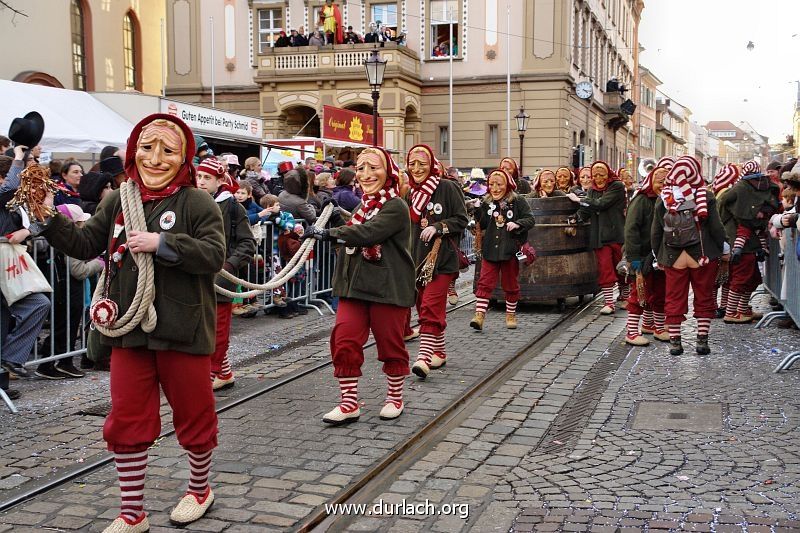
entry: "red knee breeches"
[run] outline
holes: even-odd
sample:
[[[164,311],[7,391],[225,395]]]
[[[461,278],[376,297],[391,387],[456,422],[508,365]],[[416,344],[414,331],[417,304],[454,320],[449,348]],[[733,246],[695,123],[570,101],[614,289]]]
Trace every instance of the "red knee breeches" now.
[[[483,259],[481,263],[481,270],[476,293],[476,297],[489,299],[497,283],[498,274],[501,279],[501,285],[504,292],[506,301],[511,303],[518,302],[520,290],[519,279],[519,272],[520,268],[518,259],[515,257],[501,262],[490,261]]]
[[[217,417],[215,411],[215,402],[209,377],[210,369],[210,357],[175,351],[154,351],[143,348],[128,349],[114,347],[112,351],[110,384],[112,408],[104,424],[103,434],[110,451],[120,453],[132,453],[144,451],[153,443],[160,433],[160,385],[173,411],[173,423],[179,443],[188,451],[200,453],[214,449],[217,444]]]
[[[216,339],[215,350],[211,356],[211,371],[215,375],[220,373],[223,360],[229,348],[232,311],[232,303],[217,303],[216,308],[216,326],[215,337]]]
[[[600,288],[604,288],[613,287],[618,280],[618,276],[616,270],[616,266],[622,258],[622,246],[618,243],[609,243],[595,250],[595,254],[598,273],[598,284]]]
[[[750,295],[758,286],[762,280],[755,253],[745,253],[741,255],[741,259],[738,263],[730,265],[730,290],[736,293]]]
[[[403,376],[409,374],[409,356],[403,340],[403,334],[406,318],[407,308],[357,299],[340,298],[336,316],[336,322],[331,334],[330,342],[335,378],[358,377],[362,376],[361,367],[364,361],[364,352],[363,347],[371,330],[376,343],[378,358],[383,364],[383,372],[390,376]]]
[[[457,273],[450,273],[448,274],[438,274],[425,286],[417,285],[417,300],[416,305],[419,317],[420,333],[427,333],[435,335],[439,335],[443,333],[446,327],[446,313],[448,289],[451,281],[455,280]]]
[[[716,302],[714,296],[714,289],[717,267],[717,259],[706,265],[696,268],[677,269],[665,267],[666,281],[666,293],[665,304],[666,324],[680,324],[685,320],[685,316],[688,311],[688,296],[690,283],[694,296],[694,318],[714,318],[716,311]]]
[[[653,269],[645,278],[646,300],[650,311],[660,313],[664,313],[666,277],[664,271]],[[627,309],[629,313],[639,315],[643,313],[643,309],[639,304],[639,298],[635,280],[631,284],[631,292],[628,301],[628,305]]]

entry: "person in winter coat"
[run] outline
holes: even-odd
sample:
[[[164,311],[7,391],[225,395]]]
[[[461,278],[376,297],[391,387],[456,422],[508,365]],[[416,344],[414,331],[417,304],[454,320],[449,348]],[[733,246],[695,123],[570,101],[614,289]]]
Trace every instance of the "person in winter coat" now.
[[[262,197],[270,192],[261,175],[262,167],[261,160],[257,157],[248,157],[245,161],[245,166],[241,178],[251,184],[253,198],[256,203],[260,203]]]
[[[359,204],[361,200],[359,195],[356,190],[355,185],[355,172],[345,168],[340,171],[336,178],[336,185],[333,191],[333,198],[341,208],[349,212],[353,212]]]
[[[79,185],[83,176],[83,166],[74,159],[72,160],[67,160],[62,167],[60,176],[56,180],[58,191],[55,196],[54,205],[59,205],[67,203],[81,205],[81,199],[78,190]]]
[[[724,319],[725,323],[746,323],[761,317],[761,313],[755,313],[749,305],[750,296],[762,281],[758,263],[764,261],[768,253],[767,230],[769,219],[780,209],[779,186],[770,181],[769,177],[761,172],[760,167],[756,161],[748,161],[742,165],[743,176],[724,196],[720,202],[720,211],[726,222],[726,230],[728,241],[732,248],[730,270],[730,287]]]
[[[279,193],[278,197],[282,211],[289,212],[296,220],[303,219],[309,224],[313,224],[316,220],[317,214],[314,208],[308,201],[308,178],[305,170],[301,168],[288,171],[284,177],[284,190]]]
[[[256,245],[245,209],[234,197],[231,191],[234,187],[227,183],[224,167],[218,159],[212,157],[204,160],[197,167],[197,186],[211,195],[222,213],[226,247],[226,254],[223,269],[227,272],[237,276],[241,268],[247,266],[255,255]],[[216,293],[216,313],[215,348],[211,358],[210,376],[213,390],[220,390],[234,386],[235,381],[228,355],[232,310],[232,297]],[[218,275],[215,284],[232,292],[236,291],[237,284]]]
[[[323,204],[327,204],[333,196],[333,190],[335,187],[335,182],[330,172],[321,172],[315,176],[313,188],[314,194],[313,198],[309,196],[309,202],[313,205],[318,217],[321,212]]]
[[[725,231],[718,213],[714,196],[706,187],[702,177],[700,163],[692,156],[683,156],[677,160],[667,176],[662,194],[663,202],[657,202],[651,232],[651,241],[659,267],[665,271],[666,279],[665,309],[667,326],[670,338],[670,355],[679,355],[683,353],[681,338],[681,325],[688,310],[688,297],[690,283],[693,291],[693,309],[697,324],[696,352],[701,355],[710,353],[708,342],[711,320],[715,317],[716,305],[713,294],[718,259],[726,253]],[[664,231],[667,224],[676,229],[685,227],[689,232],[674,231]],[[684,219],[689,223],[685,226],[680,223]]]
[[[429,146],[420,144],[410,148],[406,158],[406,167],[410,176],[410,189],[404,198],[409,205],[412,228],[412,255],[418,273],[416,306],[419,317],[420,344],[417,359],[412,368],[412,372],[422,379],[426,378],[431,369],[443,366],[446,362],[445,338],[444,333],[447,326],[446,311],[449,285],[458,276],[459,264],[457,252],[463,232],[468,222],[463,193],[456,182],[442,177],[439,163]]]
[[[112,190],[113,182],[113,175],[106,173],[90,171],[82,177],[78,186],[78,192],[80,196],[82,210],[91,215],[94,213],[100,201]]]
[[[716,198],[717,206],[723,225],[727,226],[732,216],[728,213],[724,213],[721,209],[723,197],[740,178],[741,172],[737,165],[730,163],[720,168],[719,172],[715,176],[712,181],[711,189]],[[721,289],[721,293],[719,301],[719,306],[716,313],[716,318],[723,318],[727,306],[730,288],[730,261],[724,255],[720,260],[718,267],[717,283],[714,284],[716,288],[718,284]]]
[[[605,161],[597,161],[591,165],[592,179],[592,188],[584,198],[572,193],[566,195],[573,201],[580,204],[576,217],[580,221],[590,221],[590,244],[595,251],[598,273],[598,284],[603,294],[604,304],[600,311],[601,314],[610,315],[615,313],[614,287],[618,281],[616,266],[622,258],[622,245],[624,241],[624,213],[626,202],[624,184],[617,177]],[[620,297],[628,298],[624,288],[628,285],[619,279]]]
[[[579,174],[576,185],[570,189],[570,191],[580,197],[586,196],[592,187],[592,182],[591,167],[583,167],[579,170]]]
[[[357,160],[357,176],[364,194],[362,202],[347,225],[326,229],[309,228],[304,237],[332,241],[341,244],[333,278],[333,295],[340,298],[330,342],[334,371],[341,390],[341,403],[323,417],[323,421],[330,424],[341,424],[357,420],[360,416],[357,389],[364,357],[363,345],[372,331],[387,382],[387,395],[380,415],[380,419],[395,419],[404,411],[403,392],[405,376],[409,374],[409,357],[403,339],[406,311],[415,301],[415,270],[410,251],[411,225],[408,206],[398,194],[399,170],[388,152],[378,146],[363,149]]]
[[[287,35],[285,31],[280,31],[278,39],[275,41],[274,46],[276,48],[283,47],[287,47],[291,46],[291,40]]]
[[[500,276],[506,304],[506,327],[513,330],[517,328],[516,309],[520,291],[519,278],[519,260],[516,255],[520,248],[528,240],[528,231],[533,227],[535,222],[527,200],[515,193],[515,182],[505,170],[495,169],[488,176],[488,194],[478,201],[474,213],[476,223],[482,232],[481,269],[476,291],[476,310],[470,326],[479,331],[483,330],[486,313],[491,295],[497,284],[497,277]]]
[[[142,503],[148,450],[160,433],[160,391],[162,387],[173,410],[173,422],[179,443],[188,451],[190,472],[188,490],[170,514],[170,522],[182,527],[203,517],[215,498],[208,482],[212,453],[217,444],[217,419],[210,374],[210,354],[214,352],[216,304],[214,280],[225,260],[225,234],[221,213],[208,193],[197,189],[192,158],[196,150],[191,130],[180,118],[163,113],[147,116],[135,126],[129,138],[125,161],[129,184],[140,192],[147,231],[125,230],[120,190],[113,191],[100,202],[94,215],[81,229],[59,212],[44,222],[42,233],[52,245],[70,256],[83,260],[95,258],[105,251],[106,275],[109,282],[104,298],[94,304],[93,320],[104,319],[113,327],[115,307],[122,318],[134,300],[139,272],[134,261],[135,254],[153,254],[155,326],[152,330],[145,323],[118,337],[102,336],[102,343],[112,346],[111,379],[112,408],[102,432],[114,457],[120,479],[121,513],[106,531],[118,533],[146,531],[150,526]]]
[[[653,334],[655,339],[662,341],[669,341],[669,335],[665,329],[665,315],[664,311],[666,278],[663,270],[654,269],[653,262],[655,257],[651,243],[651,232],[655,205],[659,201],[666,177],[673,164],[672,158],[662,158],[645,178],[633,197],[628,207],[624,229],[626,257],[634,274],[641,274],[643,283],[641,287],[635,282],[632,287],[627,306],[627,328],[626,343],[638,346],[648,345],[649,341],[641,333]],[[644,294],[639,294],[640,287],[644,289]],[[642,305],[640,298],[646,301],[646,305]],[[639,322],[644,317],[642,327]]]
[[[309,46],[319,46],[317,47],[325,46],[325,38],[322,34],[322,32],[317,30],[318,31],[314,31],[308,41]]]

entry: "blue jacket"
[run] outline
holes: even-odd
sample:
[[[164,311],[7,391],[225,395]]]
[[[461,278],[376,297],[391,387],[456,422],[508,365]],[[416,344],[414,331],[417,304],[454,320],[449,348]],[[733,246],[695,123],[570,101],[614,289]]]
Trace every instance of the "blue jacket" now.
[[[259,217],[258,214],[263,210],[252,198],[248,198],[242,205],[245,209],[249,222],[251,226],[256,224],[260,222],[265,222],[268,220],[267,217]]]

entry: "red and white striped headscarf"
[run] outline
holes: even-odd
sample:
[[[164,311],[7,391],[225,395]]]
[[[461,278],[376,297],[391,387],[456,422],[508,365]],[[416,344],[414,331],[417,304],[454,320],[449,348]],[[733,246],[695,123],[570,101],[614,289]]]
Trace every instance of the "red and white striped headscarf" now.
[[[739,169],[736,165],[729,163],[720,168],[719,172],[714,177],[712,183],[712,190],[715,195],[735,184],[740,179],[740,173]]]
[[[411,219],[414,224],[418,223],[422,217],[422,213],[440,182],[442,165],[435,157],[433,151],[428,145],[423,144],[419,144],[414,146],[408,151],[406,159],[406,169],[409,165],[412,152],[417,151],[422,151],[427,155],[430,168],[429,174],[422,183],[416,183],[409,173],[409,183],[411,187],[410,197],[411,201],[411,208],[410,213]]]
[[[705,183],[703,179],[700,163],[693,156],[683,156],[678,159],[666,177],[664,190],[662,192],[662,197],[667,208],[675,214],[683,203],[690,201],[695,203],[694,216],[697,221],[705,219],[708,215],[707,199],[705,189]]]
[[[378,154],[382,159],[387,175],[387,179],[383,188],[375,194],[363,194],[359,207],[350,220],[346,225],[351,225],[360,224],[374,217],[388,200],[399,196],[398,188],[400,180],[400,172],[397,165],[388,153],[383,148],[377,147],[371,147],[363,150],[359,156],[369,153]]]
[[[504,157],[500,162],[499,168],[501,168],[504,161],[509,161],[513,166],[513,172],[509,173],[507,172],[509,179],[510,177],[509,185],[511,190],[517,190],[517,180],[520,178],[519,167],[517,163],[513,158],[509,157]]]
[[[761,168],[758,162],[754,160],[746,161],[742,166],[742,172],[744,176],[761,173]]]

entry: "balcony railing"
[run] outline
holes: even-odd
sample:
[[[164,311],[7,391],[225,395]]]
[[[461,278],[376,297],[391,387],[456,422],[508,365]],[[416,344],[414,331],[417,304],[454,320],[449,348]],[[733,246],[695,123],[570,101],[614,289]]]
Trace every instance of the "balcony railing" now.
[[[266,82],[282,78],[291,78],[301,75],[326,75],[330,77],[341,74],[364,76],[364,63],[369,57],[374,48],[374,44],[357,44],[353,45],[291,47],[270,49],[256,56],[258,73],[255,81]],[[420,63],[418,55],[404,46],[398,46],[392,42],[378,49],[383,59],[387,60],[386,76],[405,74],[418,78],[420,74]]]

